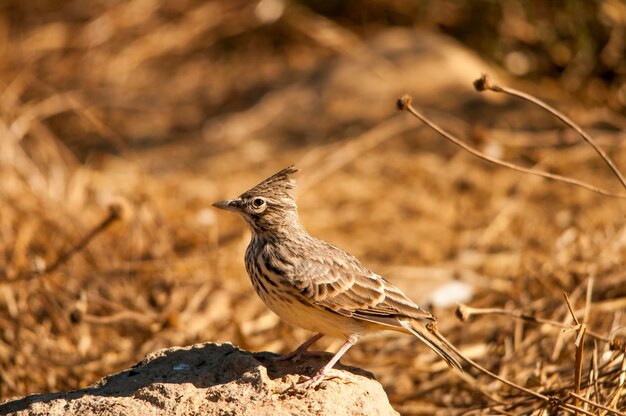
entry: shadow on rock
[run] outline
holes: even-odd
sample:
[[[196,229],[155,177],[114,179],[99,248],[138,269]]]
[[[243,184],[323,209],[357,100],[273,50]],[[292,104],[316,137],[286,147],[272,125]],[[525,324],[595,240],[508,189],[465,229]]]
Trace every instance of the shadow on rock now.
[[[241,350],[230,344],[206,343],[184,348],[171,348],[154,352],[131,368],[104,378],[88,388],[64,393],[38,394],[11,401],[0,406],[0,414],[32,415],[59,414],[103,415],[112,414],[192,414],[224,414],[263,414],[265,409],[276,415],[297,413],[302,414],[395,414],[383,390],[370,373],[357,368],[338,365],[336,369],[352,373],[351,381],[328,379],[316,390],[297,391],[292,388],[302,375],[312,375],[331,358],[331,354],[323,354],[319,357],[306,357],[296,363],[289,361],[274,362],[270,359],[276,355],[268,352],[254,353]]]

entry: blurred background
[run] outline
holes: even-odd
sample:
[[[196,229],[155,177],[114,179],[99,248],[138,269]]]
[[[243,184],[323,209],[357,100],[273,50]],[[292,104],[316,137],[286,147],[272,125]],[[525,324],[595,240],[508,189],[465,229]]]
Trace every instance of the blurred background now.
[[[575,308],[584,309],[586,296],[592,305],[585,315],[590,328],[607,336],[619,333],[626,323],[626,227],[623,201],[489,165],[449,144],[406,113],[397,113],[395,99],[406,92],[427,116],[485,152],[522,165],[574,177],[620,193],[619,183],[591,148],[558,121],[529,104],[495,94],[474,92],[471,83],[483,73],[548,101],[585,127],[621,168],[626,168],[626,4],[620,0],[584,2],[376,0],[370,1],[200,0],[3,0],[0,9],[0,398],[79,388],[133,364],[155,349],[208,341],[227,341],[249,350],[287,352],[310,335],[281,322],[257,298],[244,270],[243,255],[250,236],[242,220],[209,207],[215,200],[234,197],[285,166],[298,165],[300,219],[311,233],[351,252],[440,317],[440,331],[486,367],[521,384],[553,390],[572,388],[573,338],[559,330],[492,316],[463,323],[454,318],[455,300],[479,307],[510,308],[567,323],[563,291],[569,292]],[[402,414],[424,414],[485,408],[493,403],[481,391],[500,387],[470,372],[464,379],[445,371],[445,365],[411,337],[383,333],[359,344],[342,361],[372,370]],[[343,340],[323,339],[319,347],[337,350]],[[611,357],[606,343],[598,343],[599,357]],[[512,413],[542,410],[527,403]],[[593,291],[587,296],[589,277],[594,277]],[[624,395],[614,405],[626,405]]]

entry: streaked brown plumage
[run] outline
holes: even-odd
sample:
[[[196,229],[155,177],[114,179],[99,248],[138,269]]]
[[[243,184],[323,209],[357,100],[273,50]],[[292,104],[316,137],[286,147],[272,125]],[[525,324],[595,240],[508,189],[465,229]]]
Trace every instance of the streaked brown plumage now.
[[[299,357],[311,345],[325,334],[346,339],[346,343],[317,374],[306,382],[307,387],[317,385],[339,359],[363,334],[383,330],[393,330],[412,334],[424,342],[447,362],[451,367],[461,368],[458,362],[439,340],[437,340],[424,326],[435,321],[434,317],[411,301],[397,288],[383,278],[364,267],[355,257],[332,245],[309,235],[300,224],[293,192],[295,184],[288,176],[298,171],[292,166],[278,172],[235,199],[214,203],[216,207],[234,212],[242,216],[251,230],[251,240],[245,255],[246,268],[256,291],[268,307],[285,320],[317,334],[284,358]]]

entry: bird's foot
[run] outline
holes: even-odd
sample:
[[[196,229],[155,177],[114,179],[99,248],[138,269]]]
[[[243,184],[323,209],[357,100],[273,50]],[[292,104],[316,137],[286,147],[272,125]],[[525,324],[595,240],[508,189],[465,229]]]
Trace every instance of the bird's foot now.
[[[340,370],[329,369],[327,370],[321,370],[315,375],[313,377],[301,376],[297,386],[303,389],[314,388],[320,385],[325,379],[334,378],[338,378],[348,382],[356,382],[354,377]]]

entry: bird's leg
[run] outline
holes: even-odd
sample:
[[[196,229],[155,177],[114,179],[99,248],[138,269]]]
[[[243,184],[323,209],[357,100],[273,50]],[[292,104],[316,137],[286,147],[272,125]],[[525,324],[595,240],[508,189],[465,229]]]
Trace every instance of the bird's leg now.
[[[335,372],[331,369],[347,351],[351,347],[357,342],[357,338],[349,338],[340,349],[325,366],[320,369],[313,377],[303,381],[304,382],[299,383],[301,387],[308,388],[313,388],[320,384],[325,377],[330,376],[342,378],[351,378],[343,373]]]
[[[325,335],[322,333],[318,333],[303,343],[293,351],[289,353],[276,357],[271,360],[276,361],[283,361],[290,360],[296,362],[300,360],[302,356],[308,353],[307,349]]]

